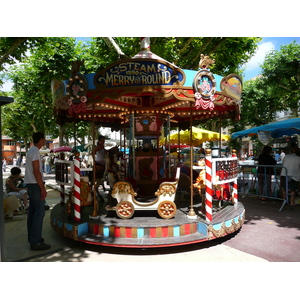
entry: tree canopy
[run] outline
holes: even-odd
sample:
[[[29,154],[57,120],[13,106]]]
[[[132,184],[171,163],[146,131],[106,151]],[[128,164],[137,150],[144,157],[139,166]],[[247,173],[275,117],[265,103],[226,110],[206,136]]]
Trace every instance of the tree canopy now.
[[[211,72],[224,76],[234,72],[239,72],[241,67],[253,56],[257,48],[257,44],[262,38],[250,37],[179,37],[152,37],[150,40],[150,47],[152,52],[166,60],[179,66],[180,68],[198,70],[198,65],[200,58],[200,54],[208,55],[215,60],[215,64],[211,66]],[[87,57],[88,61],[85,65],[87,68],[96,66],[96,70],[88,69],[95,72],[99,68],[103,68],[112,63],[124,57],[119,55],[112,46],[107,43],[104,38],[93,38],[91,44],[90,52]],[[132,57],[140,51],[140,38],[116,37],[114,40],[127,58]],[[92,65],[91,61],[97,62]]]
[[[0,40],[0,72],[7,71],[7,67],[16,63],[17,62],[22,62],[24,58],[28,55],[28,51],[32,50],[37,47],[43,44],[46,40],[45,38],[25,37],[2,37]],[[4,83],[0,76],[0,86]]]
[[[243,87],[242,96],[241,121],[233,124],[233,132],[242,130],[249,126],[252,127],[269,123],[275,120],[276,112],[291,110],[294,117],[298,117],[299,112],[300,88],[300,45],[293,42],[292,43],[281,46],[280,50],[275,50],[271,51],[267,54],[263,63],[261,66],[262,70],[262,74],[255,78],[246,82]]]
[[[84,66],[80,69],[83,74],[94,72],[124,57],[132,57],[140,51],[140,38],[119,37],[113,38],[124,54],[120,55],[105,38],[93,38],[87,43],[77,42],[75,38],[53,37],[47,38],[0,38],[0,72],[5,70],[5,76],[9,77],[14,83],[13,94],[15,102],[3,108],[4,122],[3,130],[10,136],[20,139],[31,136],[33,131],[41,130],[54,136],[61,134],[71,135],[71,130],[59,128],[55,123],[53,115],[51,91],[50,87],[52,79],[64,80],[70,76],[71,62],[77,60],[84,60]],[[209,55],[217,61],[210,69],[213,73],[225,76],[231,73],[242,73],[241,66],[247,62],[255,52],[260,38],[244,37],[230,37],[226,38],[214,37],[184,37],[180,38],[172,37],[153,37],[151,41],[151,51],[164,59],[173,63],[182,68],[198,70],[200,54]],[[78,126],[78,131],[87,132],[85,124]],[[22,130],[16,128],[14,121],[22,124]],[[11,65],[21,61],[6,71],[6,64]]]
[[[295,117],[298,117],[298,110],[300,95],[300,44],[293,42],[289,44],[281,46],[280,51],[273,50],[267,55],[262,66],[262,76],[265,86],[271,86],[272,88],[271,93],[274,99],[273,103],[276,108],[277,105],[277,110],[291,109]]]

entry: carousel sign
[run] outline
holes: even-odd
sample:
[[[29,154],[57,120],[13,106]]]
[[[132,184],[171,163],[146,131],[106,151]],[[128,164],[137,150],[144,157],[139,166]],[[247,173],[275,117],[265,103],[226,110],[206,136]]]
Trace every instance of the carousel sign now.
[[[165,85],[184,84],[185,76],[182,70],[166,62],[154,60],[142,60],[144,61],[136,60],[128,60],[112,65],[96,74],[94,81],[95,85],[100,88],[103,87],[122,87],[154,85]]]

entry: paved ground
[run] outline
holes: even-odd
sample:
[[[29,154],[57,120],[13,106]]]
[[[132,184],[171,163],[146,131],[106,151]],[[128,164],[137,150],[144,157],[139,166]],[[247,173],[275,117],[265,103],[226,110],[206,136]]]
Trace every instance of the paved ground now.
[[[300,205],[293,210],[286,206],[281,212],[278,211],[281,205],[279,201],[262,202],[255,198],[246,197],[238,199],[244,204],[246,211],[246,220],[240,231],[224,238],[213,241],[184,246],[153,249],[127,249],[90,245],[63,238],[50,227],[50,211],[53,206],[59,202],[59,194],[55,189],[54,175],[46,176],[48,194],[47,201],[51,208],[47,212],[44,220],[43,237],[53,247],[48,251],[31,252],[27,239],[26,225],[27,215],[16,216],[11,220],[5,220],[5,260],[9,262],[16,261],[41,262],[158,262],[277,262],[300,262],[300,249]]]

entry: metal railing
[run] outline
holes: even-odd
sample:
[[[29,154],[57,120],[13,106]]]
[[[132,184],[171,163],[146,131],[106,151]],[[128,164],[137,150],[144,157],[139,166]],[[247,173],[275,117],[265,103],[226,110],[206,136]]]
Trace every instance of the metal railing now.
[[[238,189],[239,195],[254,196],[271,199],[284,201],[278,212],[280,212],[283,208],[286,203],[292,209],[293,209],[288,201],[289,193],[288,180],[288,176],[285,177],[286,183],[285,185],[286,187],[285,199],[283,198],[282,193],[280,178],[281,170],[285,169],[287,174],[286,168],[276,165],[239,165],[238,185]]]

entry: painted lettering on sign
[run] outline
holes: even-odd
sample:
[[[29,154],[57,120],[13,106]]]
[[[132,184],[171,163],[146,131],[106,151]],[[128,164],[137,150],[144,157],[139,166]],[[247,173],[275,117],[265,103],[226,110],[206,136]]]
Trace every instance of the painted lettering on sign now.
[[[137,61],[138,62],[130,61],[126,61],[118,64],[99,72],[95,77],[95,86],[104,85],[105,87],[128,86],[155,85],[172,85],[176,83],[182,83],[184,79],[184,73],[180,69],[172,67],[171,65],[167,65],[160,62],[147,61],[143,62]]]

